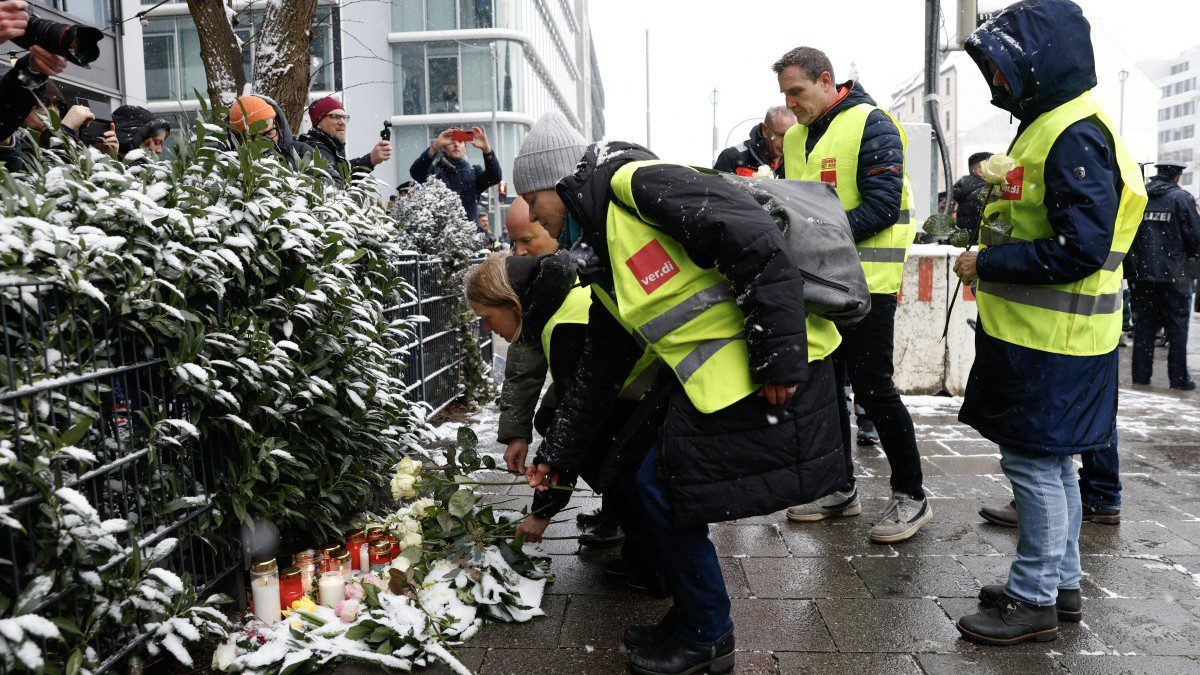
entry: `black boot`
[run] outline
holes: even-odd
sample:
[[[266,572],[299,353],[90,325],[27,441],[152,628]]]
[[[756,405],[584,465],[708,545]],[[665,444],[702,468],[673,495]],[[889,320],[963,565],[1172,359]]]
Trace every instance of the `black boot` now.
[[[1120,509],[1103,509],[1092,506],[1086,503],[1082,503],[1082,520],[1088,522],[1093,522],[1098,524],[1119,525],[1120,521]]]
[[[606,519],[593,529],[579,536],[579,543],[583,546],[594,548],[609,548],[622,545],[625,540],[625,536],[619,524],[614,520]]]
[[[605,518],[603,509],[599,508],[589,512],[584,512],[577,514],[576,519],[578,525],[582,528],[589,528],[600,524]]]
[[[664,617],[656,624],[643,626],[632,626],[624,632],[624,644],[631,650],[645,649],[653,645],[663,642],[675,632],[677,625],[676,615],[674,606],[672,606]]]
[[[1068,589],[1060,588],[1057,595],[1056,606],[1058,620],[1075,623],[1081,622],[1082,617],[1082,601],[1080,589]],[[979,595],[980,602],[986,607],[992,607],[998,605],[1005,596],[1005,586],[997,584],[998,585],[986,585],[981,588]]]
[[[1012,645],[1031,640],[1045,642],[1056,639],[1058,631],[1057,613],[1054,606],[1043,607],[1024,602],[1005,594],[997,605],[987,608],[980,612],[962,617],[955,625],[963,637],[974,642],[999,646]]]
[[[632,672],[653,675],[687,675],[699,673],[723,674],[733,671],[735,663],[735,646],[733,630],[715,642],[708,643],[694,642],[686,639],[676,632],[663,641],[635,650],[630,654],[628,663]]]

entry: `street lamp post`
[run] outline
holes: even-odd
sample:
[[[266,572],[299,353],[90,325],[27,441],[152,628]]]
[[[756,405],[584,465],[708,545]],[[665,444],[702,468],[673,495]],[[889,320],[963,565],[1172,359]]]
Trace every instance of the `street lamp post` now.
[[[1120,85],[1120,97],[1119,120],[1119,132],[1123,137],[1124,133],[1123,123],[1124,125],[1125,99],[1125,84],[1130,74],[1129,71],[1123,69],[1118,72],[1118,77]]]

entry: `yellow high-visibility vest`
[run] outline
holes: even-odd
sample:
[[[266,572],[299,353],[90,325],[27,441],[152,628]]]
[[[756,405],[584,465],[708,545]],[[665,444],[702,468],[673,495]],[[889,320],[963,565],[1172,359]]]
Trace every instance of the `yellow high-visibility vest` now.
[[[1056,236],[1046,214],[1044,170],[1047,157],[1058,136],[1074,123],[1094,116],[1106,129],[1113,142],[1120,175],[1123,181],[1111,249],[1101,269],[1078,281],[1063,284],[1033,285],[979,281],[976,297],[983,328],[991,336],[1018,345],[1058,354],[1084,356],[1110,353],[1118,345],[1122,320],[1122,262],[1139,228],[1147,199],[1139,166],[1090,91],[1039,116],[1014,141],[1008,153],[1018,164],[1007,176],[998,199],[986,206],[980,234],[981,251],[992,245],[1032,241]],[[986,225],[994,219],[1012,224],[1012,231],[1005,235]]]
[[[808,127],[797,123],[785,133],[784,146],[785,175],[790,179],[823,181],[833,186],[845,210],[850,211],[862,203],[857,181],[859,152],[867,119],[873,110],[882,110],[895,124],[901,136],[903,148],[907,153],[907,136],[903,127],[890,113],[870,104],[863,103],[839,112],[831,121],[826,131],[814,146],[811,154],[806,151]],[[856,244],[870,293],[894,294],[899,291],[903,274],[903,267],[916,233],[910,215],[911,185],[905,173],[898,222],[881,232]]]

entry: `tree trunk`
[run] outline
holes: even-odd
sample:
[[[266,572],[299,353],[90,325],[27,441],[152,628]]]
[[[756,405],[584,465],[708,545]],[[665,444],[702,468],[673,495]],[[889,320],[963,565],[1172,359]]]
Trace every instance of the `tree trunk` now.
[[[205,68],[210,102],[213,107],[230,107],[243,90],[246,80],[240,47],[228,17],[224,0],[186,0],[198,33],[202,59]],[[190,98],[193,92],[183,92],[184,98]]]
[[[307,104],[310,69],[310,45],[313,22],[316,10],[316,0],[290,0],[286,2],[268,2],[256,45],[256,58],[254,78],[255,90],[274,99],[280,106],[291,128],[297,131]]]

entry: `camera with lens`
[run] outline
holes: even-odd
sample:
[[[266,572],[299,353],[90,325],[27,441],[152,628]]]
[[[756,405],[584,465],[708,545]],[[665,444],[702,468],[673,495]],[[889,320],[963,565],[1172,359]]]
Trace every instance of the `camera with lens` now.
[[[99,44],[105,35],[97,28],[73,24],[54,22],[31,14],[25,32],[21,37],[13,38],[12,41],[26,50],[36,44],[53,53],[67,58],[71,63],[85,67],[100,56]]]

